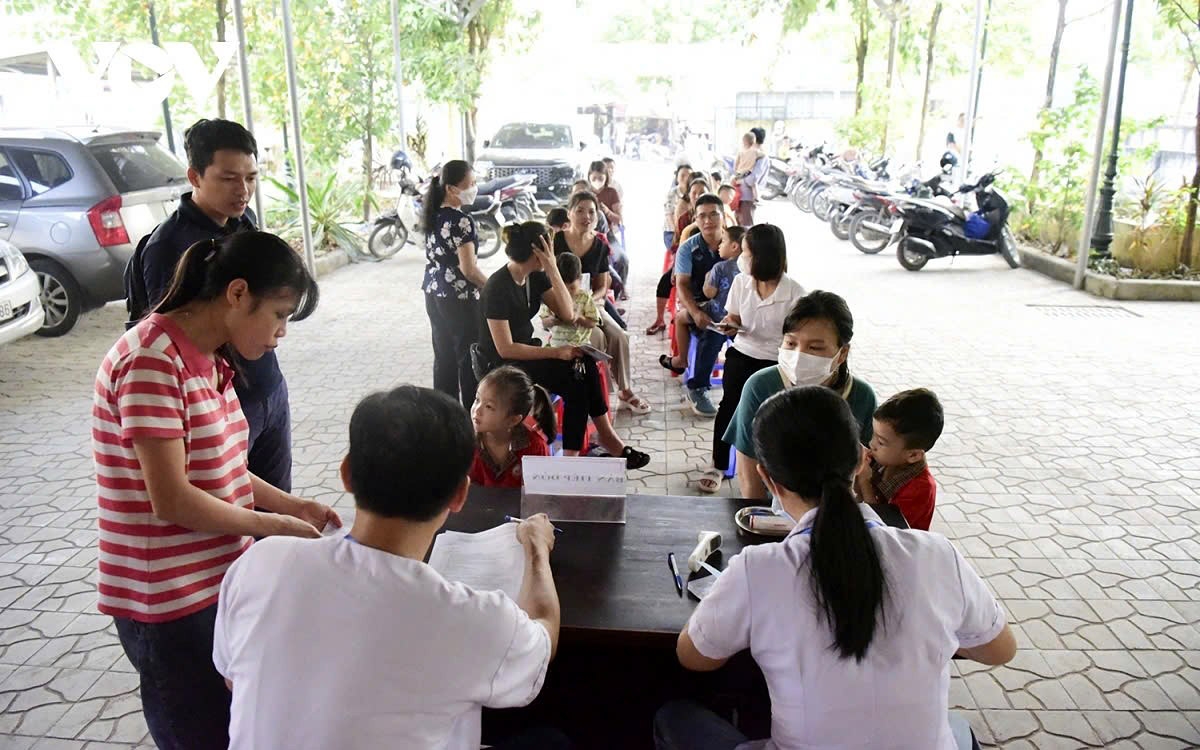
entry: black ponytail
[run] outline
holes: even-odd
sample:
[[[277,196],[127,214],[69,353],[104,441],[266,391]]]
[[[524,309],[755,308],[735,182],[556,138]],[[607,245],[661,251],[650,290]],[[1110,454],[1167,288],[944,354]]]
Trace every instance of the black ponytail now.
[[[533,256],[534,248],[538,246],[543,238],[549,239],[549,230],[542,222],[533,220],[518,223],[514,222],[502,227],[501,236],[504,243],[506,255],[516,263],[523,263],[527,261]]]
[[[815,386],[788,389],[775,395],[762,405],[754,421],[753,436],[757,456],[767,474],[776,484],[818,505],[811,533],[809,564],[817,605],[834,633],[833,646],[842,658],[863,659],[884,616],[887,583],[879,553],[867,527],[852,490],[852,484],[861,456],[858,424],[846,402],[829,388]]]
[[[422,219],[424,230],[427,236],[436,230],[435,224],[437,215],[446,197],[447,192],[446,188],[450,185],[457,185],[463,181],[471,171],[471,167],[468,162],[461,160],[451,160],[444,164],[439,175],[435,175],[431,178],[428,190],[423,199]]]
[[[167,313],[194,302],[207,302],[223,296],[231,282],[237,279],[244,280],[251,295],[257,298],[290,294],[297,298],[297,307],[290,320],[296,321],[306,319],[315,309],[319,300],[319,286],[295,250],[278,236],[265,232],[247,231],[199,242],[188,248],[178,262],[168,290],[153,311]]]
[[[531,413],[539,429],[545,437],[548,444],[552,444],[557,438],[558,427],[556,413],[549,393],[542,385],[534,384],[534,402]]]

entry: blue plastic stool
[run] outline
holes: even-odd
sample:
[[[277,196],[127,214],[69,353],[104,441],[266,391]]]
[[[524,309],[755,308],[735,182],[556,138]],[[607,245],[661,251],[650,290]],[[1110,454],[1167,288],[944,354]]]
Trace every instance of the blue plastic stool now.
[[[736,456],[737,452],[735,447],[731,445],[728,467],[724,474],[725,478],[733,478],[736,474]]]
[[[689,347],[687,359],[687,366],[682,376],[682,382],[686,384],[695,375],[695,362],[698,352],[698,337],[693,333],[689,338]],[[724,353],[732,341],[727,337],[723,345],[710,377],[710,385],[719,386],[723,384]]]
[[[550,394],[551,406],[555,412],[556,422],[559,429],[555,441],[549,446],[551,456],[557,456],[562,455],[562,442],[563,438],[561,430],[562,421],[563,405],[561,397],[556,394]]]

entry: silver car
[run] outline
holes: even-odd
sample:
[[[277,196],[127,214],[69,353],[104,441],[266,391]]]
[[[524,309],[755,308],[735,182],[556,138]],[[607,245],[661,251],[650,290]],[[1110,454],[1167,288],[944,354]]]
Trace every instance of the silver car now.
[[[44,322],[37,334],[56,337],[70,331],[82,312],[124,298],[123,271],[138,242],[177,207],[180,195],[189,189],[184,165],[158,143],[157,132],[89,129],[22,130],[0,129],[0,239],[9,241],[21,250],[40,281]]]
[[[0,346],[36,332],[43,324],[43,312],[40,302],[38,281],[21,252],[10,243],[0,240]]]

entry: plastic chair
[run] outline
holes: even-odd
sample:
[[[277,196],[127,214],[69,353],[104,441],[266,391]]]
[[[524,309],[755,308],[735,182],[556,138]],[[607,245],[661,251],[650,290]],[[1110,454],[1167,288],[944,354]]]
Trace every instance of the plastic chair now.
[[[687,367],[682,376],[684,384],[695,375],[695,361],[697,357],[699,338],[693,333],[690,337],[689,350],[687,360]],[[709,379],[712,386],[719,386],[723,384],[724,353],[730,344],[730,340],[726,338]]]

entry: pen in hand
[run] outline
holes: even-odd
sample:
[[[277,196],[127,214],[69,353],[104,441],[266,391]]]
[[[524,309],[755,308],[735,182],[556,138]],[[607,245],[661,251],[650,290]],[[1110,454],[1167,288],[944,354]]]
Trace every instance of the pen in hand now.
[[[511,522],[520,523],[524,521],[522,518],[516,517],[510,515],[506,515],[504,520],[507,522]],[[563,533],[561,529],[555,526],[551,526],[556,534],[560,534]]]
[[[679,597],[682,597],[684,589],[682,579],[673,552],[669,552],[667,558],[668,566],[672,573]]]

